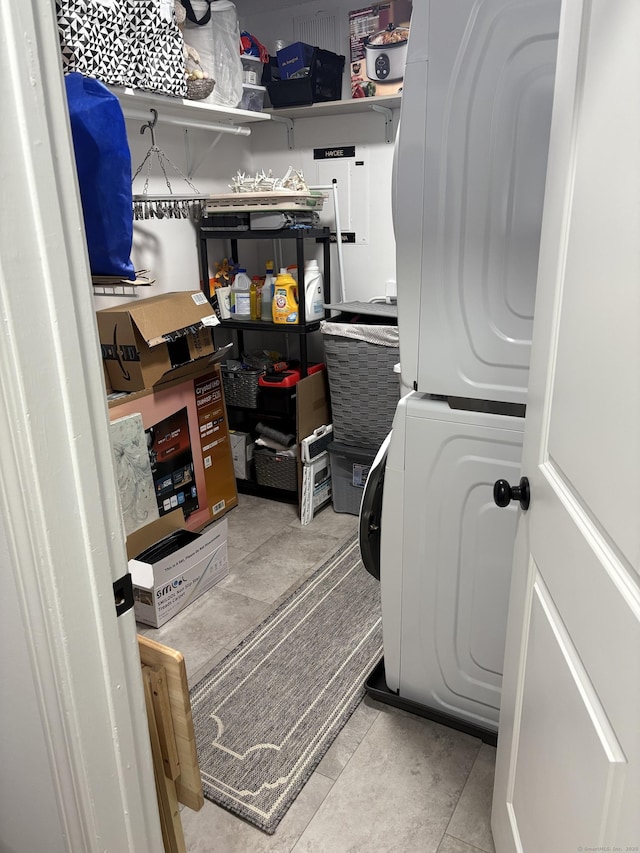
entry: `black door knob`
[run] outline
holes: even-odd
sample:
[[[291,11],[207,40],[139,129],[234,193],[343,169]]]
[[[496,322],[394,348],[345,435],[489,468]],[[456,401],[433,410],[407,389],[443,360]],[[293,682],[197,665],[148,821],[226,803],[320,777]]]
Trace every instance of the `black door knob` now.
[[[529,508],[530,500],[530,491],[529,482],[527,477],[522,477],[518,486],[511,487],[509,483],[504,479],[500,479],[495,482],[493,492],[494,501],[498,507],[507,507],[512,500],[519,501],[523,512]]]

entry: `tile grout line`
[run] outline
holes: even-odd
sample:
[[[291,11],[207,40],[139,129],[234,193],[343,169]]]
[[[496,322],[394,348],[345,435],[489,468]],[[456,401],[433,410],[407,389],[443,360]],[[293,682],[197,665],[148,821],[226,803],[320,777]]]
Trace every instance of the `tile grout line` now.
[[[238,595],[242,595],[254,601],[259,601],[267,606],[271,605],[275,609],[278,605],[283,597],[291,594],[318,568],[331,556],[337,546],[344,540],[334,537],[327,536],[324,538],[332,540],[332,545],[325,550],[319,560],[314,561],[310,567],[304,569],[302,573],[280,596],[272,602],[254,598],[244,593],[237,593],[232,589],[228,587],[221,587],[221,589],[227,590]],[[264,546],[279,534],[275,534],[260,545],[244,558],[233,565],[229,567],[229,575],[239,568],[244,568],[244,561],[248,560],[264,547]],[[242,570],[237,572],[238,577],[242,577]]]
[[[364,741],[371,731],[372,727],[376,722],[380,714],[380,710],[372,721],[365,733],[347,760],[344,766],[340,771],[336,779],[332,780],[334,784],[338,781],[351,762],[351,761],[362,745]],[[315,772],[327,779],[331,780],[331,776],[326,776],[321,771],[316,768]],[[345,727],[338,734],[333,743],[335,743]],[[357,711],[358,705],[353,713]],[[362,701],[364,701],[364,695]]]
[[[478,851],[478,853],[490,853],[486,850],[484,848],[480,848],[459,837],[447,832],[446,831],[439,844],[438,849],[436,853],[439,851],[443,841],[448,837],[460,842],[466,846],[473,851]]]
[[[337,780],[332,780],[328,777],[323,776],[323,779],[327,779],[331,784],[318,806],[308,820],[303,829],[293,844],[289,849],[288,853],[295,853],[295,849],[300,842],[301,842],[304,835],[315,818],[331,792]],[[306,784],[313,777],[309,777]]]
[[[440,843],[441,844],[444,837],[448,834],[452,837],[466,844],[465,839],[460,839],[448,832],[449,827],[453,819],[453,817],[468,783],[472,772],[479,758],[483,743],[481,740],[480,742],[476,756],[471,766],[464,782],[461,788],[460,793],[452,810],[451,814]],[[487,851],[483,851],[483,853],[487,853]]]

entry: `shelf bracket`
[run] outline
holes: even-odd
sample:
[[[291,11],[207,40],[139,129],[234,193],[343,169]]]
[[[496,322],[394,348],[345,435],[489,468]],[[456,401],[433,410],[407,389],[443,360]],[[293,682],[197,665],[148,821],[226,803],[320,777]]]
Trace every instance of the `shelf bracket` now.
[[[391,109],[379,105],[373,104],[371,106],[372,110],[383,114],[385,119],[385,140],[386,144],[391,144],[393,141],[393,114]]]
[[[271,120],[286,125],[288,150],[292,150],[295,146],[294,133],[294,123],[292,119],[282,116],[278,116],[271,114]]]
[[[140,295],[136,290],[134,285],[128,285],[124,284],[118,285],[93,285],[93,294],[97,296],[116,297],[121,298],[126,297],[132,299],[141,297]]]

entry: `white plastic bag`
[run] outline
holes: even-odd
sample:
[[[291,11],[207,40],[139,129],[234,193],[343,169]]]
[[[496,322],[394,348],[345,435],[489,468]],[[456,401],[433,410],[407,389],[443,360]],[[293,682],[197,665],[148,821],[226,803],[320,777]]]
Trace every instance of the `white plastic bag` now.
[[[240,56],[240,33],[236,7],[230,0],[180,0],[188,13],[183,32],[185,43],[193,47],[199,53],[202,66],[215,81],[213,93],[201,102],[236,108],[242,99],[242,64]]]

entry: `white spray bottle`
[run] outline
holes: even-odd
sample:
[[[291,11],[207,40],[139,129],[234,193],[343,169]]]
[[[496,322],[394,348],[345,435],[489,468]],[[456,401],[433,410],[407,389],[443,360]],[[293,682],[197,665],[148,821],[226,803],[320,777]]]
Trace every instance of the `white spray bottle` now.
[[[266,273],[261,295],[261,319],[267,321],[272,321],[272,305],[274,293],[275,276],[274,275],[274,262],[271,260],[266,262]]]

